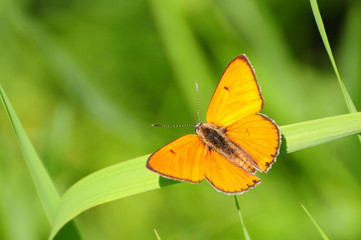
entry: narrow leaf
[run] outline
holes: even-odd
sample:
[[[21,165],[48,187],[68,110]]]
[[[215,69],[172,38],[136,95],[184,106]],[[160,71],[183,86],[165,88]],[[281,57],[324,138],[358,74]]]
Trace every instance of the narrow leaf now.
[[[357,110],[339,74],[338,69],[336,65],[330,45],[328,39],[324,26],[322,18],[318,7],[317,0],[310,0],[312,10],[322,39],[327,52],[331,62],[337,78],[339,83],[346,102],[347,107],[349,111],[349,112],[354,113],[352,112],[357,112]],[[361,142],[361,134],[358,134],[359,141]]]
[[[245,226],[242,216],[239,205],[238,201],[237,196],[234,196],[236,206],[240,219],[244,235],[244,239],[247,240],[251,240],[251,239]]]
[[[50,238],[53,238],[59,229],[67,222],[72,219],[85,210],[104,203],[136,194],[173,184],[179,182],[159,177],[159,175],[148,170],[145,166],[149,155],[147,155],[131,160],[130,160],[105,168],[87,176],[76,183],[65,193],[58,208],[54,222]]]
[[[17,116],[15,111],[12,106],[1,84],[0,85],[0,96],[18,141],[23,155],[28,167],[36,189],[46,214],[50,223],[51,223],[56,211],[57,206],[59,202],[60,198],[52,181],[40,159],[37,154],[30,140],[24,130]]]
[[[50,177],[40,159],[37,154],[20,121],[17,116],[15,111],[12,106],[1,84],[0,85],[0,96],[18,141],[24,158],[28,167],[31,176],[37,192],[48,219],[51,224],[60,200],[60,198],[54,185]],[[64,228],[62,228],[58,235],[57,234],[58,239],[81,239],[80,235],[77,228],[73,222],[69,222]]]
[[[357,112],[356,108],[345,86],[340,77],[332,52],[328,39],[324,26],[320,12],[318,7],[317,0],[310,0],[311,6],[315,19],[317,25],[322,39],[327,52],[338,80],[345,99],[349,112]]]
[[[64,224],[86,210],[93,207],[107,202],[170,185],[179,182],[162,178],[158,175],[146,169],[146,162],[149,155],[120,163],[106,168],[89,175],[76,183],[64,194],[58,207],[50,237],[54,237]],[[293,152],[304,148],[313,146],[353,134],[361,132],[361,112],[343,115],[289,125],[281,127],[285,149],[287,153]]]
[[[320,234],[324,240],[329,240],[329,239],[320,227],[312,216],[308,211],[304,205],[302,203],[301,206],[311,220],[312,222],[315,226]]]
[[[157,240],[161,240],[161,239],[159,235],[160,234],[158,234],[156,229],[154,229],[154,232],[157,238]]]
[[[284,126],[280,127],[283,138],[283,147],[286,148],[287,153],[289,153],[324,143],[354,134],[361,133],[361,112],[356,112],[358,113],[353,113],[320,119],[298,123]]]

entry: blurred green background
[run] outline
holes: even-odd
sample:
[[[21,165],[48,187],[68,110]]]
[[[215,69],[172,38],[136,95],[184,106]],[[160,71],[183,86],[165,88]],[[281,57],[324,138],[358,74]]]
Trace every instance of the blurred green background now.
[[[1,0],[0,5],[0,80],[27,132],[61,194],[79,179],[95,171],[119,162],[150,153],[179,136],[195,131],[191,128],[151,128],[150,123],[169,124],[196,123],[196,101],[195,80],[199,80],[201,121],[205,121],[205,114],[211,96],[227,64],[236,56],[245,53],[253,64],[265,99],[264,113],[282,125],[347,113],[346,104],[315,24],[309,1],[270,0],[266,1],[153,0],[113,1],[26,0],[20,1]],[[361,158],[360,143],[355,135],[340,140],[287,155],[282,153],[268,174],[259,174],[263,184],[238,197],[245,224],[251,237],[255,239],[320,239],[320,235],[300,206],[302,202],[331,239],[361,239]],[[155,239],[153,228],[157,230],[162,239],[242,239],[241,226],[233,198],[217,192],[205,181],[195,185],[184,183],[129,197],[91,209],[77,217],[75,221],[84,239]],[[2,109],[0,116],[0,239],[47,239],[50,227],[36,193],[7,116]],[[342,1],[321,0],[319,6],[341,76],[357,108],[361,109],[361,2],[356,0]]]

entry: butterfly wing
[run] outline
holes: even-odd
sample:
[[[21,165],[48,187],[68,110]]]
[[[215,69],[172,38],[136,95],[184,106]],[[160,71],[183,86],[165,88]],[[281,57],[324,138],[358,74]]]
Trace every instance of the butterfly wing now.
[[[231,61],[223,74],[210,102],[207,113],[207,122],[216,124],[217,125],[223,127],[230,125],[240,119],[249,115],[257,113],[262,109],[263,103],[259,87],[257,83],[253,68],[245,55],[241,55]]]
[[[265,115],[259,113],[248,116],[237,121],[226,128],[226,133],[230,140],[237,144],[241,148],[248,153],[257,164],[256,168],[264,172],[267,172],[276,158],[278,154],[281,141],[280,131],[275,123]]]
[[[263,99],[252,67],[245,54],[233,59],[226,69],[218,85],[209,105],[207,113],[207,122],[215,124],[226,129],[226,134],[232,142],[236,144],[246,152],[254,161],[257,169],[266,172],[274,161],[278,153],[280,142],[280,133],[276,124],[270,119],[263,115],[258,113],[263,108]],[[177,139],[157,151],[148,159],[147,166],[149,169],[158,173],[165,177],[180,180],[190,181],[194,183],[202,180],[204,176],[217,190],[229,194],[237,194],[255,186],[261,180],[239,166],[234,164],[212,149],[207,149],[196,134],[190,134]]]
[[[242,168],[233,164],[218,153],[213,150],[209,150],[206,155],[204,167],[204,173],[206,178],[211,185],[219,191],[223,192],[227,194],[238,194],[243,192],[259,183],[260,179],[253,175],[247,172]]]
[[[205,146],[200,140],[197,135],[193,134],[189,134],[181,137],[175,140],[158,150],[150,156],[147,162],[147,168],[165,177],[177,180],[188,181],[194,183],[199,182],[203,179],[204,175],[204,162],[205,156],[207,151]]]

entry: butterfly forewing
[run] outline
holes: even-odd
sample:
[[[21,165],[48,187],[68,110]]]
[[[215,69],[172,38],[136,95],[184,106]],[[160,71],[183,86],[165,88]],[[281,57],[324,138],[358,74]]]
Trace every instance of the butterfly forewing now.
[[[253,69],[245,55],[241,55],[231,61],[223,74],[210,102],[207,113],[207,121],[224,127],[230,125],[240,119],[249,115],[257,113],[262,109],[263,101],[255,76]]]
[[[198,182],[202,180],[204,176],[204,172],[203,168],[204,164],[204,160],[206,153],[206,149],[203,143],[199,139],[197,135],[193,134],[189,134],[179,138],[173,141],[152,154],[148,160],[147,165],[148,168],[160,174],[165,177],[178,180],[182,180],[189,181],[194,183]]]

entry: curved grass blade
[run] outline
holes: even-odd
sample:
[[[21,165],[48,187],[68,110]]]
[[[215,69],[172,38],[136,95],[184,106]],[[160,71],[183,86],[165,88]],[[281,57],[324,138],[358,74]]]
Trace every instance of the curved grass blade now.
[[[324,26],[322,18],[318,7],[317,0],[310,0],[311,6],[315,20],[325,47],[331,62],[340,86],[345,99],[348,110],[352,113],[357,112],[357,110],[341,78],[335,61],[333,55],[328,39]],[[358,134],[358,137],[361,144],[361,134]]]
[[[283,148],[285,148],[287,153],[289,153],[324,143],[361,132],[361,112],[356,112],[358,113],[353,113],[326,118],[303,122],[284,126],[280,127],[283,138]]]
[[[302,203],[301,206],[311,220],[312,222],[315,226],[320,234],[324,240],[329,240],[329,238],[327,236],[320,227],[309,212],[308,211],[304,205]]]
[[[324,26],[320,12],[318,7],[317,0],[310,0],[311,6],[317,26],[319,31],[325,47],[331,62],[336,75],[342,91],[348,108],[349,112],[357,112],[357,110],[347,90],[342,81],[338,71],[332,52],[328,39]]]
[[[0,85],[0,96],[12,126],[15,134],[20,146],[22,153],[27,165],[38,195],[44,209],[49,222],[51,224],[57,209],[60,199],[59,195],[51,179],[26,133],[11,104],[1,84]],[[75,225],[71,221],[63,228],[58,235],[59,239],[81,239],[79,232]]]
[[[41,161],[36,152],[32,144],[20,122],[1,84],[0,85],[0,96],[18,141],[23,155],[28,167],[36,189],[43,206],[46,214],[50,223],[51,223],[56,211],[57,206],[59,202],[60,198],[54,185],[50,177]]]
[[[67,222],[75,217],[82,212],[95,206],[121,198],[166,186],[172,184],[179,183],[175,181],[159,177],[159,175],[148,170],[145,166],[149,155],[134,159],[119,163],[110,167],[105,168],[87,176],[76,183],[64,194],[58,208],[51,233],[50,238],[53,238],[59,229]]]
[[[244,235],[244,239],[247,240],[251,240],[251,239],[245,226],[244,223],[240,209],[237,197],[238,196],[234,196],[236,206],[240,219]]]
[[[118,199],[170,185],[178,182],[160,177],[156,174],[150,171],[145,167],[147,159],[149,155],[130,160],[105,168],[87,176],[76,183],[63,195],[55,216],[51,233],[50,238],[53,238],[62,227],[66,223],[81,213],[88,209],[101,204]],[[361,132],[361,113],[353,113],[344,115],[294,124],[281,127],[286,152],[288,153],[327,142],[336,139]]]

